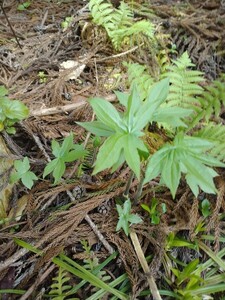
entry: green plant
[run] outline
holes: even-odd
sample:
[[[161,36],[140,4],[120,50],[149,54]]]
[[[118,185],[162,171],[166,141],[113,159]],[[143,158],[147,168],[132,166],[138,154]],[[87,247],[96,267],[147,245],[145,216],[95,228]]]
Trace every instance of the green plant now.
[[[199,260],[195,259],[186,266],[185,266],[181,272],[179,269],[172,268],[172,271],[176,277],[176,281],[175,282],[177,286],[178,287],[176,291],[181,297],[180,299],[189,300],[193,299],[194,300],[201,300],[202,298],[197,295],[192,295],[191,290],[200,288],[203,281],[204,280],[200,277],[201,272],[198,268],[198,272],[197,273],[196,268],[199,264]]]
[[[57,257],[52,258],[52,262],[61,268],[76,277],[82,279],[82,280],[77,286],[73,287],[70,291],[66,292],[66,296],[74,295],[84,284],[89,283],[93,286],[99,288],[99,291],[95,294],[99,294],[102,296],[107,293],[114,295],[119,299],[125,300],[129,298],[122,292],[116,289],[115,287],[126,279],[127,277],[123,275],[108,284],[105,283],[99,278],[95,275],[109,262],[116,257],[117,253],[113,253],[107,260],[99,265],[92,273],[65,255],[61,254]],[[43,255],[42,251],[29,244],[22,240],[14,238],[15,243],[24,248],[40,256]],[[88,300],[99,299],[103,299],[100,297],[92,298],[92,295]]]
[[[64,21],[62,22],[61,23],[61,27],[64,31],[68,29],[71,25],[74,19],[74,17],[72,16],[70,17],[66,17]]]
[[[39,83],[46,83],[47,79],[46,75],[44,71],[39,71],[38,73]]]
[[[141,204],[141,206],[144,210],[148,212],[151,220],[152,225],[153,224],[159,224],[160,222],[160,213],[158,209],[157,208],[158,204],[159,204],[157,199],[156,198],[152,198],[151,202],[151,206],[149,206],[145,204]],[[163,214],[166,213],[166,207],[165,203],[162,203],[161,206],[162,212]]]
[[[119,220],[117,224],[116,230],[118,231],[122,228],[127,236],[129,235],[130,231],[129,227],[133,224],[141,223],[142,221],[141,217],[135,214],[132,214],[131,211],[131,203],[130,199],[128,199],[124,202],[123,209],[122,206],[117,204],[116,206],[119,217]]]
[[[43,177],[44,178],[49,174],[52,172],[54,179],[54,184],[58,183],[63,175],[66,169],[66,163],[75,161],[76,160],[85,156],[87,152],[83,147],[82,145],[74,144],[73,141],[73,135],[71,132],[70,135],[64,139],[64,140],[61,146],[60,145],[56,140],[52,140],[52,152],[55,157],[55,159],[54,159],[47,164],[44,170]]]
[[[31,189],[33,185],[35,180],[38,180],[38,177],[31,171],[30,170],[30,166],[29,159],[26,157],[25,156],[23,160],[18,160],[14,161],[14,166],[16,171],[12,174],[10,178],[12,183],[19,181],[17,180],[21,180],[24,185],[25,186],[29,189]]]
[[[124,62],[123,64],[127,69],[128,77],[128,81],[130,84],[131,91],[135,85],[137,89],[140,96],[141,100],[145,100],[147,97],[153,84],[154,84],[154,79],[149,74],[146,67],[137,63],[130,63]]]
[[[68,298],[67,296],[68,292],[72,289],[72,286],[68,284],[68,282],[70,279],[67,272],[61,267],[60,266],[58,272],[57,276],[52,279],[53,282],[51,286],[51,290],[49,291],[49,295],[50,295],[52,300],[65,300],[63,299],[70,300],[79,300],[79,298]]]
[[[225,126],[221,124],[215,124],[211,122],[204,127],[196,130],[193,134],[193,136],[207,140],[213,144],[213,146],[210,150],[210,154],[220,160],[225,161]],[[224,98],[225,100],[225,95]]]
[[[141,138],[144,134],[142,130],[147,124],[163,117],[171,124],[183,124],[181,117],[188,115],[191,111],[180,108],[164,111],[160,107],[167,97],[169,85],[169,81],[166,78],[153,86],[146,100],[142,102],[135,87],[130,95],[119,92],[115,92],[121,104],[125,106],[126,110],[123,114],[119,113],[112,104],[105,100],[100,98],[94,98],[89,101],[94,110],[98,120],[98,121],[77,123],[94,134],[107,137],[104,143],[100,148],[93,173],[94,174],[111,167],[115,170],[126,161],[139,180],[140,178],[140,172],[141,156],[146,156],[148,152],[147,148]],[[172,112],[173,119],[168,118]],[[174,110],[176,110],[176,114],[174,117]]]
[[[179,132],[175,137],[173,142],[165,144],[162,148],[152,155],[148,163],[146,170],[144,183],[147,182],[161,174],[161,180],[170,190],[174,199],[181,177],[181,173],[185,173],[185,178],[193,193],[197,197],[200,189],[208,193],[216,193],[216,188],[212,179],[219,174],[211,168],[216,166],[224,167],[225,165],[211,155],[205,153],[214,146],[213,144],[204,139],[194,137],[186,136],[183,132]]]
[[[208,199],[205,199],[201,201],[200,206],[201,211],[203,216],[204,217],[206,218],[207,217],[211,214],[210,203]]]
[[[29,112],[28,108],[20,101],[16,100],[11,100],[7,97],[8,91],[4,86],[0,86],[0,100],[1,104],[0,109],[0,132],[4,130],[8,131],[7,132],[12,134],[15,133],[15,129],[13,126],[15,123],[22,120],[28,116]]]
[[[27,2],[24,2],[18,5],[17,8],[18,11],[23,11],[30,7],[31,3],[30,1],[25,1]]]
[[[209,295],[215,294],[215,298],[212,299],[217,299],[217,293],[225,291],[224,281],[225,273],[225,265],[223,259],[225,252],[224,248],[216,254],[200,240],[195,241],[197,247],[201,249],[205,254],[208,258],[204,263],[200,263],[199,259],[193,259],[190,263],[186,264],[171,256],[172,262],[167,258],[165,265],[171,270],[173,275],[175,275],[175,279],[168,271],[165,278],[168,283],[170,287],[173,287],[173,291],[176,295],[176,299],[184,300],[189,300],[196,299],[194,300],[210,299]],[[192,246],[185,243],[185,241],[181,241],[180,243],[173,233],[172,240],[171,238],[172,244],[166,248],[171,250],[173,246],[177,246],[181,245],[192,249]],[[216,238],[212,236],[204,236],[204,240],[205,239],[213,241]],[[173,243],[173,242],[176,238],[177,242]],[[221,242],[223,241],[223,238],[220,238]]]
[[[132,43],[130,44],[140,43],[140,35],[146,35],[149,39],[153,39],[154,35],[154,27],[152,23],[146,20],[136,21],[136,23],[134,19],[132,10],[125,2],[121,1],[118,9],[115,9],[112,4],[103,0],[89,0],[89,8],[91,12],[93,20],[96,24],[104,27],[113,44],[116,49],[120,49],[124,43]]]

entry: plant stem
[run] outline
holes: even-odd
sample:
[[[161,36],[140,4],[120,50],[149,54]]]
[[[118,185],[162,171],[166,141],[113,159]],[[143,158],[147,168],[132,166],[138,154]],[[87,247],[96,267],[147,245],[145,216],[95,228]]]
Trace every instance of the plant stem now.
[[[138,187],[134,200],[134,205],[136,205],[140,196],[141,196],[143,187],[144,177],[145,176],[143,176],[139,184],[138,183]]]
[[[134,176],[134,172],[132,170],[129,176],[128,180],[124,194],[125,197],[127,197],[129,193],[129,190],[133,180]]]
[[[146,275],[150,290],[152,294],[154,300],[162,300],[162,299],[159,293],[157,286],[153,277],[150,272],[150,270],[146,260],[140,244],[137,236],[135,232],[131,230],[130,235],[131,239],[136,253],[138,257],[140,263],[145,274]]]

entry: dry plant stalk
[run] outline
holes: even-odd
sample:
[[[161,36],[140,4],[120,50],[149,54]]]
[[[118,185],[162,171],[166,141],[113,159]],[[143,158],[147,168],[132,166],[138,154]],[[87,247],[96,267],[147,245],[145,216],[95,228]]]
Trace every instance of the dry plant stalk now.
[[[135,232],[133,231],[131,231],[130,236],[134,247],[139,260],[142,267],[146,276],[147,276],[147,280],[154,300],[162,300],[162,299],[159,293],[157,286],[153,277],[150,272],[150,270],[146,260],[140,244],[137,236]]]

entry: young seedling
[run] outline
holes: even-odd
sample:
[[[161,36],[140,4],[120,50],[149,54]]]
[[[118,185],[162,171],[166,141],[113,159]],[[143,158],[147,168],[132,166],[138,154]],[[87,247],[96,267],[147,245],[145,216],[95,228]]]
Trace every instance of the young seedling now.
[[[149,206],[145,204],[141,204],[141,207],[148,212],[151,220],[152,225],[153,224],[159,224],[160,222],[160,213],[158,209],[157,208],[158,204],[159,204],[157,199],[156,198],[152,198],[151,204],[150,208]],[[165,203],[162,203],[161,205],[163,215],[165,212],[166,214],[166,207]]]
[[[134,172],[138,179],[140,179],[140,163],[141,165],[140,151],[145,154],[149,152],[141,138],[144,134],[142,131],[148,123],[154,120],[154,114],[157,110],[162,102],[164,102],[168,93],[169,83],[168,79],[164,79],[154,86],[145,102],[144,103],[141,99],[135,87],[130,95],[118,92],[116,94],[121,104],[125,106],[126,110],[123,114],[119,113],[113,105],[104,99],[98,98],[94,98],[90,100],[90,103],[97,116],[98,121],[77,123],[95,135],[108,137],[100,148],[94,168],[93,175],[105,169],[110,168],[114,171],[115,170],[126,161],[130,168]]]
[[[131,203],[130,199],[127,199],[124,204],[122,208],[122,206],[117,204],[116,206],[119,217],[119,220],[117,224],[116,230],[118,231],[122,228],[127,236],[129,235],[130,231],[130,225],[135,224],[143,222],[142,221],[141,217],[136,214],[132,214],[131,211]]]
[[[33,185],[35,180],[38,180],[38,177],[31,171],[30,170],[30,166],[29,159],[26,157],[25,156],[23,160],[18,160],[14,161],[14,166],[16,171],[11,175],[11,182],[14,183],[18,181],[19,180],[21,180],[24,185],[25,186],[29,189],[31,189]]]
[[[52,146],[52,152],[55,157],[55,159],[54,159],[47,164],[44,170],[43,177],[44,179],[48,174],[52,173],[54,178],[54,184],[57,184],[60,180],[64,173],[66,169],[66,163],[71,162],[72,162],[85,156],[87,152],[83,147],[82,145],[74,144],[73,141],[73,135],[71,132],[70,135],[64,139],[64,140],[61,146],[60,145],[56,140],[53,140],[52,143],[51,148]]]
[[[27,2],[24,2],[18,5],[17,8],[18,11],[23,11],[27,9],[27,7],[28,9],[31,4],[31,2],[29,1],[25,1]]]
[[[201,201],[200,205],[200,209],[202,213],[203,217],[205,217],[205,218],[209,216],[211,214],[210,203],[208,199],[203,199],[205,200]]]

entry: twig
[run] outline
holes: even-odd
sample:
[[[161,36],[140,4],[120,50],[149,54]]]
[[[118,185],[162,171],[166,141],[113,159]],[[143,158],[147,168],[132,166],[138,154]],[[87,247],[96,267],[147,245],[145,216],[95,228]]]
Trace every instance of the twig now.
[[[74,103],[63,106],[59,106],[48,108],[33,110],[30,111],[30,117],[35,116],[40,116],[51,115],[59,113],[63,113],[67,114],[70,110],[71,111],[84,107],[88,102],[85,100],[85,97],[81,97],[81,98],[79,101],[79,102]],[[107,100],[111,102],[115,101],[116,99],[116,95],[113,94],[105,97],[103,97]]]
[[[106,240],[99,230],[98,229],[96,225],[95,225],[91,219],[88,214],[85,217],[85,219],[92,229],[97,236],[104,246],[108,251],[111,255],[114,251],[114,250]]]
[[[14,254],[9,258],[8,259],[1,263],[0,264],[0,272],[7,268],[18,260],[28,252],[28,250],[24,248],[21,249]]]
[[[20,299],[21,300],[22,300],[31,299],[29,298],[37,286],[41,284],[43,281],[45,279],[50,276],[48,275],[55,269],[56,265],[54,264],[52,265],[39,277],[37,279],[30,287],[26,292]]]
[[[15,38],[17,43],[21,50],[22,48],[22,47],[12,26],[4,9],[3,5],[0,1],[0,6],[3,13],[10,28]]]
[[[157,286],[153,277],[150,272],[149,266],[148,265],[141,247],[137,236],[135,232],[133,231],[131,231],[130,236],[137,255],[143,270],[144,270],[144,272],[147,277],[148,284],[153,297],[153,300],[162,300],[162,299],[159,293]]]
[[[84,218],[89,225],[92,229],[96,235],[111,255],[114,251],[114,250],[106,240],[99,230],[98,229],[97,227],[91,219],[87,213],[86,216]],[[74,201],[76,200],[70,191],[66,191],[68,196],[69,196],[72,201]]]
[[[126,56],[124,55],[131,53],[135,51],[144,44],[139,45],[141,46],[137,46],[133,47],[133,48],[121,53],[107,57],[105,57],[101,59],[96,60],[97,62],[101,62],[112,59],[117,58],[122,56]]]

